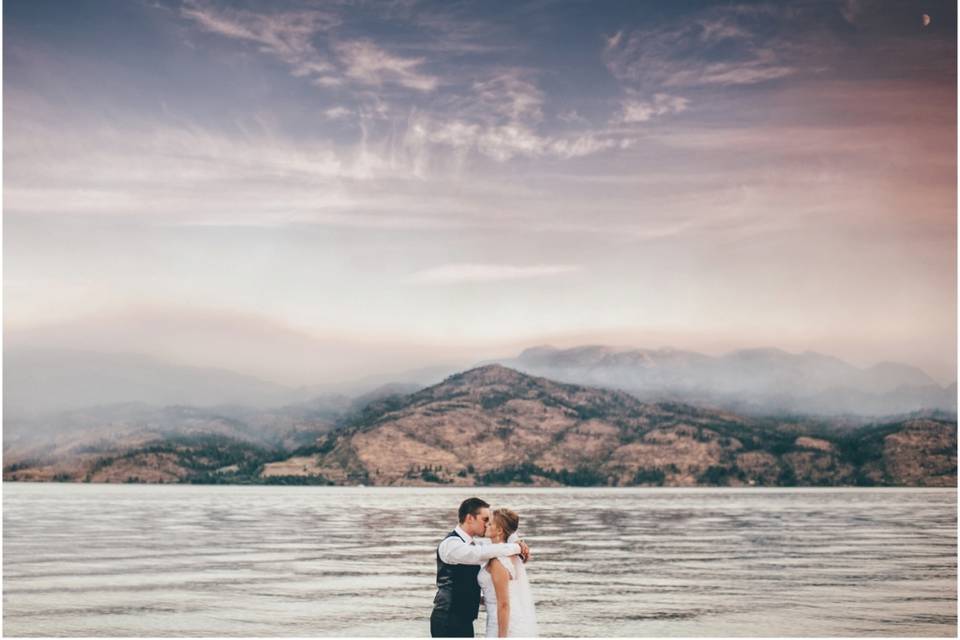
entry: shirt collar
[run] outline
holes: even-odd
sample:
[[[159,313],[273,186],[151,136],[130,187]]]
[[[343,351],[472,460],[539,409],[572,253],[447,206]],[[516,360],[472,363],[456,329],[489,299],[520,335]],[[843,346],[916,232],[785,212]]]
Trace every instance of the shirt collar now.
[[[458,525],[454,530],[461,538],[463,538],[466,544],[472,544],[473,537],[468,534]]]

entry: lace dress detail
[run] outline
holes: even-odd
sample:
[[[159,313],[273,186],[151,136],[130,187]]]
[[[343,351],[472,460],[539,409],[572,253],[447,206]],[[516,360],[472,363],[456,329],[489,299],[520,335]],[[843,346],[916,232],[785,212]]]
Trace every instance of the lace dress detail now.
[[[483,564],[478,575],[478,580],[483,596],[486,612],[486,637],[498,638],[497,600],[496,593],[491,574],[487,569],[488,562],[500,562],[510,574],[509,586],[510,618],[508,629],[508,637],[537,637],[537,626],[532,595],[522,561],[516,556],[495,558]]]

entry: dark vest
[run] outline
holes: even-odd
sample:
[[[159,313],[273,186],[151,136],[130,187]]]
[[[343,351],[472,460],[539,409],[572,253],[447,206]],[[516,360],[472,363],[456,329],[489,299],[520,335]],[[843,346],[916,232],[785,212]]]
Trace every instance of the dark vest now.
[[[438,590],[434,602],[434,610],[447,612],[455,617],[465,620],[475,620],[478,616],[481,592],[477,579],[480,567],[475,565],[448,564],[440,560],[439,546],[436,553],[437,567],[437,586]],[[445,538],[460,537],[455,531],[451,531]]]

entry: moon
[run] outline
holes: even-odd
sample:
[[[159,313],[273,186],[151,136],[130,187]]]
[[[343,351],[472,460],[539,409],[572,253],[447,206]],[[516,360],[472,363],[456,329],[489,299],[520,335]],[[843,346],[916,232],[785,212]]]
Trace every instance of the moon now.
[[[922,17],[922,22],[924,27],[928,26],[931,22],[931,17],[927,14],[923,14]]]

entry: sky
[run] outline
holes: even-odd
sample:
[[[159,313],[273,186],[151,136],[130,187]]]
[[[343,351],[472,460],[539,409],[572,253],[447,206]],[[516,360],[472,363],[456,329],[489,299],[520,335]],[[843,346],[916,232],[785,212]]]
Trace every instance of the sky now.
[[[357,376],[511,355],[528,346],[595,344],[720,352],[753,346],[826,352],[864,367],[888,359],[919,366],[945,384],[957,378],[956,3],[932,1],[662,2],[229,2],[208,0],[7,1],[3,3],[3,287],[5,344],[140,352],[187,364],[232,368],[286,384],[320,384]]]

